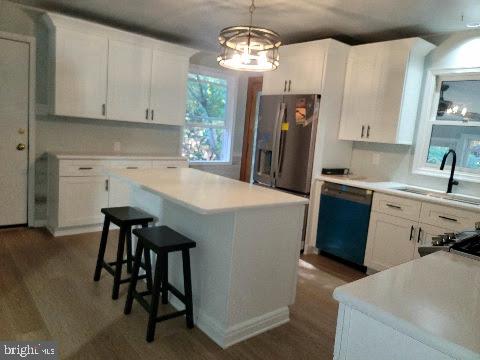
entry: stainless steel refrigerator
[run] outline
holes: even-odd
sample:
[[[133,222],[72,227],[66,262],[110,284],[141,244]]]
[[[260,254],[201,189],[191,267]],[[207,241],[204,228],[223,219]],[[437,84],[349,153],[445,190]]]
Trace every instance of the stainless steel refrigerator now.
[[[260,97],[256,131],[255,152],[252,171],[254,183],[306,196],[310,193],[318,114],[320,103],[320,95],[310,94],[306,95],[264,95]]]

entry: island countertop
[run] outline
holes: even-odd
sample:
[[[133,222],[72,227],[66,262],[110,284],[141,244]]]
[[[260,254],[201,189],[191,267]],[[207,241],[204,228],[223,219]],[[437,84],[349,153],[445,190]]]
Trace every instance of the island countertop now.
[[[334,292],[334,298],[341,303],[349,306],[433,348],[457,358],[480,359],[480,261],[441,251],[416,260],[389,269],[352,283],[336,288]]]
[[[177,168],[173,169],[149,169],[127,170],[109,170],[110,175],[134,184],[159,195],[171,201],[187,207],[200,214],[213,214],[251,208],[283,206],[290,205],[301,205],[308,204],[308,199],[283,192],[246,183],[191,168]]]

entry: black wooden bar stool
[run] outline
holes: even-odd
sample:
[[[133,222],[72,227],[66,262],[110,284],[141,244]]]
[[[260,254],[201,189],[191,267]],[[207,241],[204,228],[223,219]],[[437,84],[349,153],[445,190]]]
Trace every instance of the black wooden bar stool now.
[[[142,228],[148,227],[148,223],[153,221],[153,217],[149,214],[139,209],[132,207],[113,207],[100,209],[105,216],[103,228],[96,265],[94,277],[94,281],[99,281],[102,268],[103,268],[114,277],[114,281],[112,293],[112,299],[118,299],[120,284],[130,282],[130,277],[121,280],[121,278],[123,264],[127,263],[127,272],[131,274],[133,261],[132,254],[132,245],[131,232],[132,226],[142,226]],[[105,262],[104,258],[107,242],[110,223],[117,225],[120,228],[118,242],[116,260],[112,262]],[[144,263],[140,264],[146,273],[138,278],[147,279],[147,286],[150,290],[152,286],[152,276],[150,256],[149,252],[145,250],[144,257]],[[126,242],[127,254],[126,259],[124,259],[124,248]]]
[[[132,308],[133,300],[136,299],[149,314],[149,318],[146,337],[147,343],[153,341],[155,331],[156,323],[176,317],[186,315],[186,324],[188,328],[193,328],[194,324],[193,319],[192,291],[191,282],[190,257],[189,249],[195,247],[196,243],[166,226],[153,227],[133,230],[133,232],[138,238],[138,242],[136,250],[132,275],[124,311],[125,314],[129,314]],[[138,273],[141,262],[141,256],[144,249],[156,253],[157,257],[153,287],[152,291],[136,292],[136,285],[139,278]],[[168,253],[182,251],[184,285],[184,295],[168,282]],[[168,304],[168,290],[181,301],[185,304],[185,310],[175,312],[157,317],[160,294],[163,304]],[[143,298],[148,295],[151,295],[151,299],[150,304]]]

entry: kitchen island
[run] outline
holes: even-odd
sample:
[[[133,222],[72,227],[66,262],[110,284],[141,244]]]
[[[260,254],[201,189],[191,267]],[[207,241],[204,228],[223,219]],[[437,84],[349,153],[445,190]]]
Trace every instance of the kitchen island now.
[[[166,225],[197,242],[197,247],[191,251],[193,299],[195,324],[220,346],[224,348],[289,321],[289,305],[294,304],[298,262],[304,217],[304,209],[307,199],[188,168],[168,169],[110,170],[110,177],[127,185],[118,188],[128,192],[129,204],[140,208],[155,216],[157,225]],[[179,289],[183,289],[181,257],[171,253],[169,264],[170,282]],[[184,307],[171,295],[170,302],[174,307]]]
[[[466,359],[480,359],[480,261],[441,251],[422,258],[397,266],[352,283],[336,288],[333,296],[340,304],[338,316],[334,360],[380,359],[431,360]]]

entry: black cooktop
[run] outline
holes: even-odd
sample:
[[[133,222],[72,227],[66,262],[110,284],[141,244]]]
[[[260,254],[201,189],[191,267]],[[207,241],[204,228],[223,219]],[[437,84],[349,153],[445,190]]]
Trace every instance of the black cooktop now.
[[[479,257],[480,259],[480,234],[476,234],[452,245],[450,249],[453,250],[464,253]]]

